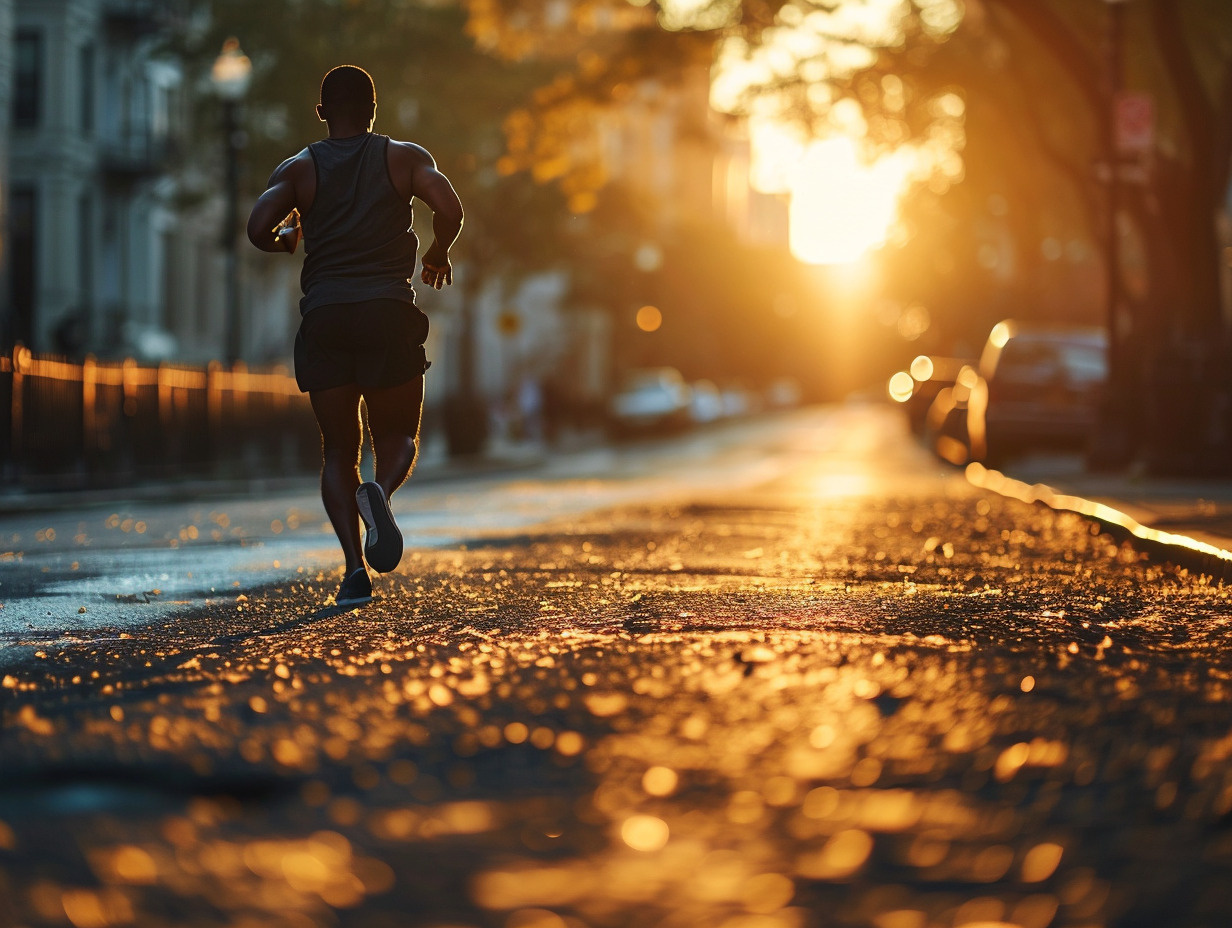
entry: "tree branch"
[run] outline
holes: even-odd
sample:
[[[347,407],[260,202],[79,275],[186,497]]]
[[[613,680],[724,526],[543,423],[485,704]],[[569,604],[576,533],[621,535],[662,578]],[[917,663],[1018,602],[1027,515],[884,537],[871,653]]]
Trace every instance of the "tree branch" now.
[[[1091,53],[1048,5],[1040,0],[986,0],[990,7],[998,7],[1013,16],[1043,45],[1072,80],[1078,92],[1094,113],[1102,112],[1105,104],[1103,90],[1106,82]]]

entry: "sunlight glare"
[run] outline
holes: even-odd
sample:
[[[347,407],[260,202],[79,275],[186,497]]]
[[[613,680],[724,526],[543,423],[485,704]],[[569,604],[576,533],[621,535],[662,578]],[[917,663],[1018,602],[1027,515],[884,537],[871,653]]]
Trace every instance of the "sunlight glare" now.
[[[772,119],[754,117],[750,122],[750,133],[752,141],[749,178],[753,188],[762,193],[775,194],[785,194],[791,191],[793,176],[805,156],[808,144],[801,132],[788,124]]]
[[[898,204],[910,170],[906,153],[902,151],[883,157],[871,165],[860,164],[854,142],[845,136],[812,142],[792,175],[789,221],[790,248],[795,256],[806,263],[827,265],[852,263],[886,242],[891,227],[897,218]]]

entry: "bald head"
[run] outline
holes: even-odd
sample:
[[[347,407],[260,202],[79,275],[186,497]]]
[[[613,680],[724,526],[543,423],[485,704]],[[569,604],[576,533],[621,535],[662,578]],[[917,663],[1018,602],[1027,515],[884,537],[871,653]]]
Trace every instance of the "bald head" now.
[[[376,101],[374,84],[369,74],[362,68],[351,65],[344,65],[331,69],[323,78],[320,88],[320,113],[327,121],[366,122],[371,120]]]

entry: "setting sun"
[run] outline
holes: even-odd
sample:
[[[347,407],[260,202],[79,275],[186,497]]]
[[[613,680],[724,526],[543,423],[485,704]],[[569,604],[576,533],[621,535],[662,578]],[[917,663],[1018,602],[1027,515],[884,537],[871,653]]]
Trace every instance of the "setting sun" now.
[[[868,166],[860,162],[853,142],[844,136],[811,143],[792,175],[789,220],[790,245],[793,255],[806,263],[827,265],[852,263],[884,243],[897,216],[898,205],[908,172],[906,156],[901,153],[887,156]]]
[[[789,198],[789,240],[792,253],[802,262],[820,265],[839,265],[856,263],[870,251],[884,244],[898,215],[899,202],[912,171],[916,152],[905,147],[868,165],[860,160],[856,142],[844,134],[807,142],[787,124],[765,119],[751,121],[752,160],[750,181],[760,192],[786,194]]]

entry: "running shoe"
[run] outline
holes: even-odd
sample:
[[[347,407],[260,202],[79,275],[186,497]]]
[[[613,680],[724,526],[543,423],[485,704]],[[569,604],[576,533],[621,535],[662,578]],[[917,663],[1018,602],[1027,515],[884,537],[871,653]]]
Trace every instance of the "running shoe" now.
[[[403,552],[403,539],[394,519],[387,497],[380,485],[374,482],[365,482],[359,486],[356,496],[359,511],[366,527],[364,543],[365,558],[369,566],[381,573],[390,572],[397,567]]]
[[[348,607],[366,604],[372,600],[372,584],[366,568],[361,566],[357,568],[344,578],[335,596],[335,604],[342,607]]]

